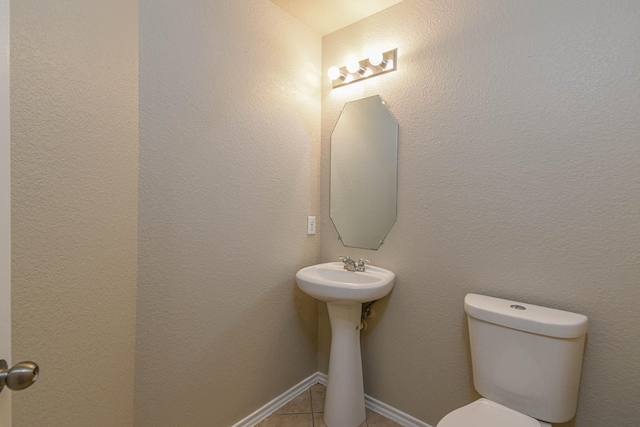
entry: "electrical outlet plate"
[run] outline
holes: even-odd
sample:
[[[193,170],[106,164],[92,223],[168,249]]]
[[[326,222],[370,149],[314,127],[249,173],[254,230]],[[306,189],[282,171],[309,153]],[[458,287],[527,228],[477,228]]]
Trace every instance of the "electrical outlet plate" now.
[[[314,216],[308,216],[307,221],[307,235],[315,235],[316,233],[316,217]]]

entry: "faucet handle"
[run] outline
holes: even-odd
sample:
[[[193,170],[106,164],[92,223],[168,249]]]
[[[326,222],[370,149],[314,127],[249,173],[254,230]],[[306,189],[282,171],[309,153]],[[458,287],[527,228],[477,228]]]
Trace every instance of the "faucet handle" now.
[[[356,267],[356,271],[363,272],[365,271],[365,264],[370,264],[370,262],[369,260],[365,260],[361,258],[360,258],[358,262],[355,266]]]
[[[340,256],[338,257],[343,263],[347,263],[352,261],[351,260],[349,256]]]

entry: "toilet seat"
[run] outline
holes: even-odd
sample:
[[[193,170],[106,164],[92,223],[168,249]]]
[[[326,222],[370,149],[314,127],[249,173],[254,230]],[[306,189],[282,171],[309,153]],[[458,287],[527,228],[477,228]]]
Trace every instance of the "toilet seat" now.
[[[551,427],[550,424],[545,423],[501,405],[487,399],[482,398],[474,402],[449,413],[438,423],[436,427]]]

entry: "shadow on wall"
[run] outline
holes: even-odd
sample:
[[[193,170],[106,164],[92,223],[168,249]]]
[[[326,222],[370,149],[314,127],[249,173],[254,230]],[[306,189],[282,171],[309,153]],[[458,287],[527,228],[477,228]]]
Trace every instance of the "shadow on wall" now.
[[[301,291],[294,279],[291,292],[297,316],[297,320],[300,325],[305,336],[309,341],[314,343],[316,352],[317,354],[318,340],[317,338],[318,334],[318,301],[314,298]],[[309,316],[311,310],[313,313],[313,317]]]
[[[144,359],[155,361],[140,380],[138,386],[146,391],[146,398],[136,407],[136,419],[143,425],[165,426],[186,425],[231,425],[254,411],[316,371],[317,341],[317,303],[298,289],[293,276],[267,287],[244,306],[230,307],[231,302],[211,300],[210,310],[236,311],[231,323],[223,324],[224,317],[212,320],[196,310],[174,310],[173,318],[147,329],[145,333],[155,340],[153,348],[146,349]],[[177,398],[167,400],[168,389]],[[181,369],[166,369],[167,366],[177,366]],[[160,385],[157,378],[162,378]]]
[[[365,342],[367,338],[370,334],[374,333],[377,326],[381,320],[389,305],[392,297],[393,289],[388,295],[379,300],[375,301],[370,307],[369,315],[366,319],[367,328],[361,331],[361,341]]]

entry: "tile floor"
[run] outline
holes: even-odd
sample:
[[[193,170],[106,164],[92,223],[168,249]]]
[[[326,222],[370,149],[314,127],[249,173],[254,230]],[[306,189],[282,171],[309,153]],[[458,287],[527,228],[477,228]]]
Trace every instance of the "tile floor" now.
[[[321,384],[316,384],[309,389],[303,392],[295,398],[255,426],[256,427],[327,427],[323,421],[324,409],[325,386]],[[366,421],[357,427],[402,427],[401,425],[369,409],[366,409]]]

